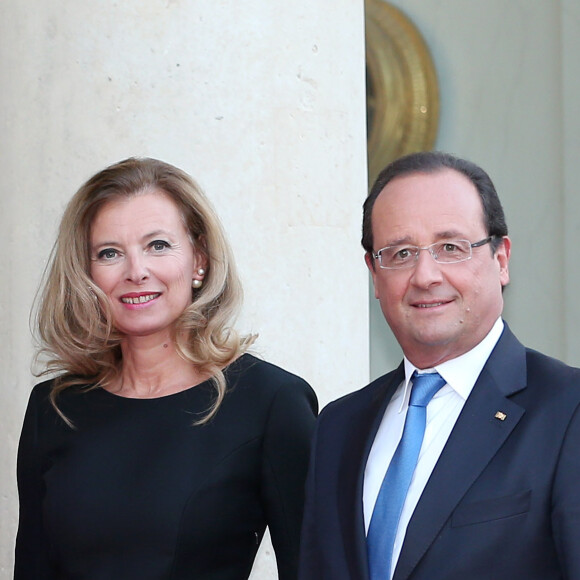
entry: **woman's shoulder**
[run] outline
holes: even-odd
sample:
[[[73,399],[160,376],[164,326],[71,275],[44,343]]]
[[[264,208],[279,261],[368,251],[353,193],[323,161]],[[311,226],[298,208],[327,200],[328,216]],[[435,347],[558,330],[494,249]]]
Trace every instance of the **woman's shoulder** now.
[[[81,391],[88,391],[91,385],[86,381],[84,381],[75,377],[73,380],[69,380],[69,377],[62,376],[58,376],[47,379],[36,384],[34,386],[31,393],[31,397],[42,399],[48,398],[53,390],[59,387],[59,382],[63,380],[72,384],[64,389],[59,389],[59,395],[67,393],[75,393]]]
[[[31,392],[36,395],[42,395],[50,393],[53,387],[55,382],[55,378],[50,378],[35,384]]]
[[[35,423],[44,421],[45,419],[54,420],[55,411],[50,397],[54,384],[54,379],[50,379],[38,383],[34,386],[29,394],[28,401],[26,408],[25,419],[25,424],[31,422]]]
[[[291,417],[315,417],[318,411],[318,404],[316,395],[309,383],[299,376],[274,364],[257,357],[253,354],[245,353],[226,369],[226,376],[228,383],[228,394],[225,403],[228,408],[242,408],[251,409],[251,413],[257,416],[272,417],[277,417],[281,414]]]
[[[55,406],[55,402],[60,411],[64,412],[65,415],[72,410],[76,409],[80,401],[86,397],[80,399],[77,395],[80,393],[89,393],[94,392],[89,383],[79,384],[83,381],[76,381],[74,384],[63,389],[59,389],[59,377],[54,377],[38,383],[33,387],[29,397],[28,406],[29,410],[51,417],[56,414],[59,414]]]
[[[29,404],[35,404],[39,406],[43,406],[45,404],[49,404],[50,399],[50,395],[54,387],[55,382],[55,378],[51,378],[35,384],[30,393],[29,400]]]
[[[250,382],[254,384],[259,383],[271,388],[277,389],[286,385],[296,385],[309,386],[305,380],[299,376],[274,364],[257,357],[255,354],[245,353],[235,361],[226,369],[226,373],[229,379],[236,382]]]
[[[233,391],[246,391],[251,390],[255,395],[267,398],[287,397],[298,397],[316,401],[316,396],[313,389],[306,380],[299,376],[274,364],[257,357],[255,354],[245,353],[225,370],[229,388]]]

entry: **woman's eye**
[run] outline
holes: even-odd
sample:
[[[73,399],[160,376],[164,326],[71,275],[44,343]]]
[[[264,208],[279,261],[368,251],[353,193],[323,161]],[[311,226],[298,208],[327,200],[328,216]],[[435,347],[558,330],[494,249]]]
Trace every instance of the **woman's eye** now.
[[[117,257],[119,253],[114,249],[109,248],[101,250],[97,255],[97,258],[103,260],[111,260]]]
[[[151,241],[150,247],[157,252],[165,250],[165,249],[170,247],[170,245],[168,242],[161,240],[156,240],[152,242]]]

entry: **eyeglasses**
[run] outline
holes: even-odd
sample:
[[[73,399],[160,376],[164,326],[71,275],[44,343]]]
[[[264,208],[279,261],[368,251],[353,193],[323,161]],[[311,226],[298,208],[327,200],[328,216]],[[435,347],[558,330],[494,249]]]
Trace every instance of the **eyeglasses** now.
[[[442,240],[425,247],[406,245],[387,246],[372,254],[373,258],[378,260],[380,268],[385,269],[401,269],[413,267],[418,260],[419,256],[421,250],[428,250],[435,262],[443,264],[448,264],[459,263],[471,259],[472,255],[472,248],[480,247],[487,244],[493,240],[497,236],[490,236],[480,241],[471,244],[468,240],[460,239]]]

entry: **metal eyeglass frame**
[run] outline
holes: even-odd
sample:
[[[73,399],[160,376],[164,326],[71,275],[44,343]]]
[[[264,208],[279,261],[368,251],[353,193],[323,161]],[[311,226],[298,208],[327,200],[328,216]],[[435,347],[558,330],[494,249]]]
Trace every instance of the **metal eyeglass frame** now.
[[[419,256],[421,250],[428,250],[434,261],[440,264],[452,264],[464,262],[472,258],[472,248],[480,247],[489,243],[498,236],[493,235],[476,242],[472,243],[465,239],[459,239],[436,242],[426,247],[411,246],[405,246],[405,249],[414,251],[414,259],[400,266],[383,266],[381,259],[381,254],[383,251],[398,246],[387,246],[380,249],[375,253],[372,253],[372,257],[378,261],[380,269],[403,269],[412,267],[417,263]],[[452,243],[455,242],[466,242],[469,246],[469,256],[466,257],[459,260],[448,262],[439,261],[438,256],[433,249],[434,246],[444,243]]]

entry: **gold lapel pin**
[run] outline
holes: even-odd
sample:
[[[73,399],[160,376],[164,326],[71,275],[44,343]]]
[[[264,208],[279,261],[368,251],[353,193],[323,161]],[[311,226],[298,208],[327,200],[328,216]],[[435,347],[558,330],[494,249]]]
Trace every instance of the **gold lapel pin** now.
[[[507,415],[504,413],[500,411],[497,411],[495,415],[495,418],[499,420],[503,421],[506,419]]]

